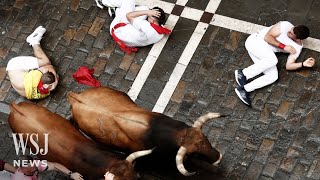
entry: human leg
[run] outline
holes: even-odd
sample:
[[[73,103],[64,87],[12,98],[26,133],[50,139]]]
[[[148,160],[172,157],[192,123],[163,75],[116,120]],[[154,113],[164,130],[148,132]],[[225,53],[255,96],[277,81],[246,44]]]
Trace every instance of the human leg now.
[[[262,39],[256,36],[258,35],[254,34],[251,34],[246,41],[245,45],[249,55],[254,63],[254,64],[242,70],[243,73],[247,79],[249,79],[254,77],[260,74],[270,68],[275,66],[278,62],[278,60],[276,56],[270,47],[270,45]]]
[[[36,58],[32,56],[19,56],[14,58],[13,58],[9,60],[8,65],[7,63],[6,71],[15,70],[27,71],[28,70],[35,69],[39,68],[38,62],[37,58]]]
[[[43,51],[40,45],[40,42],[44,33],[45,33],[46,29],[41,26],[37,27],[34,32],[27,37],[26,41],[32,46],[34,53],[35,57],[38,59],[38,63],[39,67],[46,65],[52,64],[44,52]]]
[[[262,76],[256,79],[245,85],[244,84],[244,88],[247,92],[251,92],[255,90],[266,86],[271,84],[277,80],[278,78],[278,71],[276,66],[274,66],[264,71]]]
[[[34,53],[34,54],[36,57],[37,58],[39,67],[41,67],[45,65],[50,65],[51,63],[49,59],[44,52],[41,47],[40,44],[36,44],[32,46]]]

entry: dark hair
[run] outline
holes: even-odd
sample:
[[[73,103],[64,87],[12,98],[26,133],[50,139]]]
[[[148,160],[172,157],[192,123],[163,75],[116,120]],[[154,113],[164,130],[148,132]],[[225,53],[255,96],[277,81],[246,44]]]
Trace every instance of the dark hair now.
[[[297,25],[299,26],[295,26],[293,30],[294,34],[295,34],[297,39],[301,39],[302,40],[308,38],[310,33],[309,30],[309,28],[303,25]]]
[[[51,72],[47,72],[43,74],[41,78],[42,83],[45,84],[51,84],[51,83],[55,82],[55,77],[53,73]]]
[[[163,25],[165,23],[166,19],[165,13],[164,13],[163,9],[162,9],[158,7],[153,7],[155,8],[151,8],[157,10],[160,12],[160,16],[157,18],[156,18],[158,21],[159,25]]]

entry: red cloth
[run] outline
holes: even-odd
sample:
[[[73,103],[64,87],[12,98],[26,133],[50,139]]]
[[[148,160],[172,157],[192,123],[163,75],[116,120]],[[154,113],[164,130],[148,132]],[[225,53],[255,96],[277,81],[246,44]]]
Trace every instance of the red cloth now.
[[[43,88],[43,84],[41,80],[40,79],[38,86],[37,87],[41,95],[42,94],[48,94],[49,93],[49,89],[48,89],[44,87]]]
[[[172,31],[166,28],[153,23],[150,23],[153,28],[160,34],[170,34],[171,32]]]
[[[136,52],[138,51],[138,48],[133,47],[129,47],[122,41],[117,37],[116,37],[114,32],[117,28],[122,27],[128,25],[125,23],[119,23],[115,25],[113,29],[112,27],[112,31],[111,33],[112,37],[114,40],[123,51],[127,53]]]
[[[101,86],[100,82],[92,77],[92,76],[90,75],[94,73],[94,69],[90,69],[86,67],[82,66],[73,74],[73,77],[78,83],[87,85],[95,87],[99,87]]]

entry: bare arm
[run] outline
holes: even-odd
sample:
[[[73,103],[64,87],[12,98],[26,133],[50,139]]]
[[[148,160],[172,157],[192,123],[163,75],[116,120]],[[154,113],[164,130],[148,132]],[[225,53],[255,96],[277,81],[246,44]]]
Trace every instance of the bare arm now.
[[[160,12],[157,10],[143,10],[139,11],[134,11],[129,13],[128,12],[126,16],[129,22],[132,24],[134,19],[137,17],[144,15],[147,15],[149,17],[158,17],[160,16]]]
[[[70,175],[71,179],[78,180],[83,180],[82,175],[78,174],[80,173],[74,172],[74,173],[64,166],[58,163],[51,162],[47,162],[48,166],[48,170],[57,170],[62,172],[62,173]]]
[[[302,62],[295,62],[296,60],[295,58],[290,55],[289,55],[287,60],[286,67],[287,70],[294,70],[298,69],[302,67]],[[306,67],[313,67],[315,63],[315,59],[310,57],[311,58],[309,58],[304,61],[303,62],[303,66]]]
[[[281,33],[281,24],[280,22],[276,24],[268,31],[269,32],[265,35],[264,39],[267,43],[273,46],[277,47],[279,46],[281,42],[280,42],[276,39]],[[284,49],[284,51],[285,51],[291,54],[295,54],[296,52],[296,51],[294,47],[290,45],[286,45]]]
[[[12,173],[14,173],[16,170],[16,168],[10,164],[6,163],[5,162],[4,169],[4,170],[8,171]]]

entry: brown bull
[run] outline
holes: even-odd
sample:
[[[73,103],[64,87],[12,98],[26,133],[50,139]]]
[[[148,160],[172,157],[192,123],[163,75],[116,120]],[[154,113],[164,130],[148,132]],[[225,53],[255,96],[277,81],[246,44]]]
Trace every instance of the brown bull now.
[[[97,144],[86,138],[66,120],[60,116],[47,110],[41,106],[28,103],[23,103],[15,104],[11,103],[10,108],[11,112],[8,119],[11,129],[16,133],[35,133],[41,135],[44,133],[49,133],[48,142],[48,153],[42,156],[39,154],[38,156],[49,161],[57,162],[64,165],[70,170],[78,172],[88,179],[92,179],[95,180],[103,178],[104,174],[109,171],[115,175],[115,179],[137,179],[137,175],[131,163],[137,158],[144,155],[150,154],[152,150],[136,152],[128,156],[126,160],[121,159],[118,155],[108,152],[99,148]],[[38,142],[40,148],[45,148],[45,141],[44,137],[40,136]],[[28,141],[28,146],[35,152],[34,147]]]
[[[72,92],[68,93],[68,99],[71,105],[73,119],[78,124],[79,128],[94,140],[103,144],[110,145],[117,148],[131,152],[157,146],[157,150],[172,150],[177,152],[176,159],[176,165],[178,170],[184,175],[191,175],[194,173],[189,173],[183,165],[183,161],[186,154],[197,154],[206,159],[209,163],[218,164],[223,156],[217,150],[212,147],[210,143],[200,129],[207,119],[220,117],[219,113],[209,113],[201,117],[194,123],[193,127],[190,127],[184,123],[173,119],[165,115],[158,113],[148,111],[139,107],[124,93],[105,87],[100,87],[87,90],[79,94]]]

